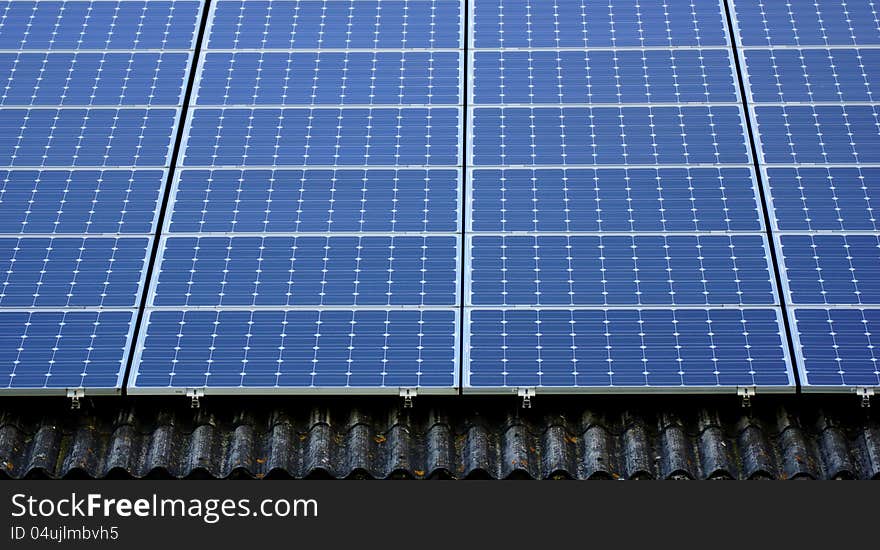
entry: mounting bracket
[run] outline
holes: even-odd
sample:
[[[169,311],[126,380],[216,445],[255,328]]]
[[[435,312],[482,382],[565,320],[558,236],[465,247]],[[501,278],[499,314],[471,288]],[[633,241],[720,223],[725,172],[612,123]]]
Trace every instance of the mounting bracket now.
[[[70,406],[71,410],[79,410],[81,407],[81,400],[85,395],[85,390],[82,388],[70,388],[66,390],[67,397],[72,401]]]
[[[754,387],[737,387],[737,395],[742,399],[742,408],[751,408],[751,398],[756,395],[756,391]]]
[[[413,399],[417,396],[418,390],[415,388],[399,388],[399,394],[401,398],[403,398],[404,405],[402,406],[406,409],[413,408]]]
[[[522,399],[522,408],[527,409],[532,409],[532,403],[531,399],[536,396],[536,392],[535,388],[517,388],[517,396]]]

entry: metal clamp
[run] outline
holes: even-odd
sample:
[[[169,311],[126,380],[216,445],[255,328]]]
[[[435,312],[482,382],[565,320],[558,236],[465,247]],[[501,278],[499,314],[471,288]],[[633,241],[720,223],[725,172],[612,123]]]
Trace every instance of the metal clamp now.
[[[82,388],[71,388],[66,391],[67,396],[71,401],[71,410],[79,410],[81,407],[81,400],[85,395],[85,390]]]
[[[402,406],[406,409],[413,408],[413,400],[417,395],[417,388],[400,388],[399,393],[400,397],[403,398],[404,405]]]
[[[870,408],[871,404],[870,400],[875,394],[875,389],[868,387],[860,387],[855,390],[857,396],[861,397],[861,406],[864,408]]]
[[[186,396],[191,399],[191,408],[196,409],[200,408],[200,398],[204,397],[205,393],[203,388],[190,388],[186,390]]]
[[[742,399],[742,408],[751,408],[751,398],[756,395],[756,391],[754,387],[737,387],[737,395]]]
[[[531,399],[536,396],[536,390],[533,388],[517,388],[517,396],[522,399],[522,408],[527,409],[532,409],[532,403]]]

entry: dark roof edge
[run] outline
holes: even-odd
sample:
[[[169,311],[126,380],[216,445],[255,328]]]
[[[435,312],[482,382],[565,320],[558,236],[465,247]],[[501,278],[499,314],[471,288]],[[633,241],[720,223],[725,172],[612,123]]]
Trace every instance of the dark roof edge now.
[[[856,397],[757,396],[748,410],[734,397],[537,397],[533,409],[522,409],[515,398],[416,398],[414,409],[404,409],[400,399],[372,398],[204,398],[200,409],[192,409],[185,398],[98,398],[84,401],[82,410],[72,412],[67,400],[48,398],[3,398],[0,404],[0,478],[413,478],[730,479],[880,479],[880,422],[874,409],[862,409]]]

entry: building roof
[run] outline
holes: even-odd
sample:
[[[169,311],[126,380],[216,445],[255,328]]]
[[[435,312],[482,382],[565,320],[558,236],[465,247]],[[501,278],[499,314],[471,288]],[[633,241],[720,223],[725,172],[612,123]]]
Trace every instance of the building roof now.
[[[478,479],[541,478],[610,479],[880,479],[880,423],[874,410],[860,408],[856,398],[761,397],[746,409],[735,398],[540,398],[531,410],[522,409],[514,399],[416,399],[414,409],[403,409],[399,400],[301,399],[240,400],[215,398],[203,400],[201,409],[191,409],[187,400],[128,399],[120,408],[118,401],[103,398],[85,402],[81,411],[71,411],[66,401],[6,399],[0,407],[0,477],[21,478],[428,478]]]

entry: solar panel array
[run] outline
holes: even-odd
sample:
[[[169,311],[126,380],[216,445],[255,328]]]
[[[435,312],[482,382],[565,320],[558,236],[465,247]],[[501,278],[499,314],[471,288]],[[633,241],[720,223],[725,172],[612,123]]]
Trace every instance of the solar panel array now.
[[[880,188],[880,106],[877,87],[880,76],[880,7],[869,1],[774,2],[754,0],[735,0],[734,5],[754,121],[779,254],[790,324],[804,390],[850,390],[859,386],[880,386],[880,353],[876,348],[880,319],[880,233],[875,206]]]
[[[880,232],[874,204],[880,197],[880,9],[870,0],[769,1],[765,0],[236,0],[0,0],[0,394],[115,393],[153,394],[390,393],[629,392],[790,392],[799,384],[811,392],[880,387],[880,353],[874,349],[880,324]]]
[[[401,388],[416,388],[423,393],[457,392],[461,229],[460,221],[463,41],[461,0],[214,1],[199,69],[195,105],[190,111],[149,304],[130,387],[132,393],[181,392],[195,387],[208,393],[399,392]]]
[[[693,0],[689,2],[485,0],[473,3],[472,94],[470,122],[467,299],[464,388],[469,391],[490,392],[534,388],[538,391],[734,391],[743,386],[775,391],[794,390],[781,316],[723,6],[716,0]]]
[[[151,247],[159,202],[166,177],[200,11],[199,1],[26,1],[0,1],[0,270],[0,393],[63,393],[71,389],[84,389],[90,393],[120,392]]]

